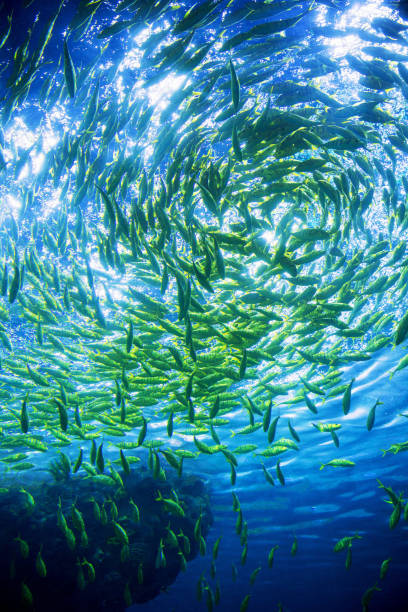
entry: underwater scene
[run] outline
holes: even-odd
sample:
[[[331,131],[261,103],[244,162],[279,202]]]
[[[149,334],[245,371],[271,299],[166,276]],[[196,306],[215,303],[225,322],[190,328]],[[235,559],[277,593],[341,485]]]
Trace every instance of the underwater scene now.
[[[408,612],[408,137],[408,2],[383,0],[13,0],[0,0],[0,609],[4,612],[192,612],[356,612]]]

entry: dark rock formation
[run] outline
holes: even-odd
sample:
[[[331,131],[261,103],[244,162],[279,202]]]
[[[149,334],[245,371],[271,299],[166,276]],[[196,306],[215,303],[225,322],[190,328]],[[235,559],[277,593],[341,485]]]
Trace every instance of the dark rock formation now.
[[[132,603],[142,603],[155,597],[173,582],[184,565],[205,549],[205,537],[212,522],[208,492],[203,481],[194,475],[156,480],[146,471],[140,470],[123,477],[124,487],[109,484],[109,477],[93,479],[76,476],[61,482],[39,485],[31,491],[36,502],[33,507],[25,491],[11,488],[0,492],[0,539],[2,551],[0,564],[1,598],[0,606],[3,612],[22,610],[72,612],[113,610],[119,612]],[[160,493],[163,498],[171,501],[167,503],[158,499]]]

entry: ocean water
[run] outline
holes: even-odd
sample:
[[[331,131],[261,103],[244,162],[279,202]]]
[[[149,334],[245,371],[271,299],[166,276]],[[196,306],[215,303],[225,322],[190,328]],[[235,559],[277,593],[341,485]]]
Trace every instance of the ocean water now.
[[[386,372],[397,355],[381,352],[370,366],[353,368],[356,377],[355,402],[346,432],[341,432],[342,455],[352,457],[358,464],[352,471],[330,472],[319,471],[319,461],[323,461],[333,441],[325,439],[317,445],[308,414],[304,411],[297,430],[301,437],[302,447],[299,456],[282,459],[281,465],[287,477],[285,487],[271,488],[260,472],[258,462],[251,459],[241,460],[237,485],[232,489],[226,473],[222,480],[218,472],[220,463],[215,461],[208,476],[212,485],[215,522],[208,538],[209,547],[220,533],[223,537],[217,562],[217,577],[221,586],[220,609],[238,610],[244,595],[251,592],[251,609],[276,610],[280,601],[284,610],[361,610],[361,596],[368,587],[378,583],[382,590],[374,594],[369,610],[407,610],[407,592],[403,577],[406,571],[406,524],[390,531],[388,524],[390,506],[378,485],[377,479],[393,483],[396,490],[405,490],[405,455],[382,455],[381,449],[388,447],[391,440],[404,439],[406,428],[397,415],[405,409],[404,376],[389,381]],[[146,605],[148,610],[159,610],[160,605],[177,610],[188,610],[195,600],[195,578],[203,572],[208,576],[210,563],[204,557],[192,561],[187,573],[181,575],[168,593]],[[231,493],[234,489],[238,493],[249,529],[248,559],[243,567],[240,560],[242,549],[239,536],[235,532],[235,516],[231,508]],[[375,428],[368,434],[365,423],[367,408],[378,396],[388,399],[390,407],[379,413]],[[351,569],[345,569],[346,551],[333,552],[334,545],[342,537],[357,533],[363,537],[353,543]],[[341,410],[337,399],[322,407],[322,412],[331,421],[337,419]],[[383,560],[392,557],[387,582],[379,582],[379,568]],[[273,567],[269,569],[267,559],[270,547],[279,545],[274,557]],[[250,586],[250,575],[259,565],[261,569],[254,585]],[[298,551],[294,557],[290,553],[295,533],[298,539]],[[232,579],[231,561],[239,568],[236,582]],[[292,416],[291,412],[282,412],[282,416]]]
[[[75,503],[88,519],[89,495],[63,498],[63,490],[91,474],[83,466],[73,473],[80,447],[88,464],[92,435],[104,455],[105,467],[97,470],[92,491],[98,500],[98,474],[115,465],[134,500],[140,483],[131,486],[119,459],[119,442],[137,442],[145,418],[148,432],[138,447],[123,451],[150,476],[158,460],[176,489],[181,486],[164,455],[152,452],[156,440],[164,449],[196,453],[183,461],[183,477],[198,476],[206,485],[213,522],[203,529],[206,545],[157,597],[128,609],[152,611],[247,610],[291,612],[361,610],[403,612],[408,609],[407,563],[407,454],[391,445],[408,445],[407,370],[397,368],[406,354],[406,341],[395,342],[407,306],[404,255],[391,261],[396,248],[406,242],[406,137],[408,34],[393,2],[204,2],[213,18],[179,32],[173,30],[193,2],[93,2],[96,12],[87,27],[69,28],[87,2],[65,2],[27,88],[23,78],[59,3],[38,1],[0,4],[0,56],[2,111],[0,195],[0,268],[9,281],[1,299],[1,495],[25,488],[39,500],[54,477],[47,469],[63,453],[71,461],[70,476],[57,481],[66,516]],[[138,578],[119,558],[118,532],[105,541],[90,529],[90,545],[68,549],[57,527],[41,543],[34,538],[28,559],[22,561],[15,538],[24,537],[25,514],[17,517],[0,497],[5,557],[1,565],[5,609],[42,610],[35,595],[39,580],[33,567],[38,554],[64,562],[72,557],[72,587],[72,609],[125,610],[124,586],[135,589]],[[331,319],[308,331],[316,323],[303,308],[313,297],[278,303],[279,321],[270,318],[253,343],[235,339],[260,318],[253,305],[272,311],[263,291],[286,295],[312,286],[321,291],[343,273],[357,252],[370,273],[349,287],[347,278],[328,301],[351,304],[334,323]],[[334,227],[337,218],[329,187],[339,192],[339,225],[332,237],[314,241],[312,248],[325,250],[323,258],[299,268],[306,279],[295,287],[289,263],[268,278],[264,268],[276,269],[280,245],[291,259],[296,248],[289,235],[306,227]],[[192,295],[203,307],[219,334],[200,328],[198,311],[191,307],[196,355],[185,337],[173,265],[192,286]],[[166,59],[159,49],[192,33],[191,52],[213,42],[197,66]],[[91,596],[91,580],[81,589],[76,574],[85,556],[112,586],[112,600]],[[298,446],[271,458],[258,454],[270,445],[261,422],[272,400],[271,419],[279,417],[275,439],[288,438]],[[216,268],[213,234],[218,231],[264,241],[243,253],[218,236],[226,267],[226,282]],[[218,220],[204,171],[211,166],[221,173],[231,167],[230,190],[218,197],[224,208]],[[113,229],[106,204],[97,186],[138,226],[135,252],[130,233]],[[199,422],[209,425],[208,413],[217,395],[235,393],[233,404],[221,409],[214,440],[210,430],[191,432]],[[353,57],[369,63],[374,57],[384,85],[367,81],[353,66]],[[233,451],[242,444],[257,445],[253,451],[236,455],[236,471],[221,450],[199,452],[199,442]],[[280,157],[275,146],[300,128],[307,142]],[[213,381],[197,384],[205,370],[204,355],[212,351],[222,358]],[[69,72],[62,52],[66,38],[76,75],[76,92],[69,97]],[[282,350],[269,360],[250,351],[269,350],[283,328]],[[257,26],[261,33],[230,48],[225,42]],[[297,169],[295,164],[315,157],[326,160],[315,172]],[[16,272],[24,263],[26,276],[15,300],[10,297]],[[32,469],[14,469],[7,457],[22,452]],[[372,25],[373,18],[401,24],[400,35]],[[391,529],[389,522],[396,505],[381,483],[398,497],[402,515]],[[316,423],[337,423],[338,448],[329,432],[317,431]],[[239,533],[233,495],[238,496],[247,537]],[[198,500],[182,498],[195,523],[201,510]],[[108,569],[98,565],[105,546],[117,554]],[[132,363],[124,354],[130,320],[133,324]],[[180,327],[180,334],[156,330],[160,318]],[[48,445],[47,452],[34,451],[24,436],[32,436]],[[184,368],[175,368],[167,346],[178,347]],[[289,21],[267,35],[260,26],[282,18]],[[165,525],[175,518],[170,512],[157,527],[154,556]],[[119,20],[135,19],[118,33],[103,30]],[[334,179],[348,170],[349,198]],[[351,548],[333,552],[337,541],[355,535]],[[351,212],[372,189],[366,211],[353,216]],[[157,203],[163,195],[170,226],[168,233]],[[382,111],[374,117],[370,108],[348,108],[372,100]],[[337,458],[354,462],[352,467],[321,466]],[[325,389],[322,395],[308,391],[300,377]],[[239,78],[240,101],[234,105],[233,70]],[[250,131],[263,112],[272,125]],[[350,409],[344,410],[344,391],[352,379]],[[143,305],[146,294],[164,307],[162,311]],[[386,241],[384,258],[375,259],[375,244]],[[12,74],[27,41],[22,73]],[[27,400],[30,425],[24,432],[22,406]],[[293,183],[306,181],[300,198],[292,195]],[[121,511],[116,521],[128,527],[131,544],[133,528]],[[384,335],[381,348],[369,351],[366,344]],[[363,329],[361,336],[340,335],[346,327]],[[98,86],[99,98],[93,117],[88,108]],[[241,321],[229,314],[227,304],[241,308]],[[256,432],[239,433],[253,420],[261,426]],[[167,359],[169,367],[164,379],[153,380]],[[144,212],[147,231],[134,210],[135,201]],[[332,387],[324,377],[338,369],[340,374]],[[167,292],[160,291],[166,269],[171,277]],[[373,425],[367,426],[369,411],[378,400]],[[141,198],[144,167],[147,175],[147,198]],[[328,141],[340,135],[349,141],[336,147]],[[306,406],[304,393],[314,400],[317,414]],[[27,365],[47,379],[42,383],[31,376]],[[386,576],[380,577],[381,563],[391,558]],[[281,218],[290,210],[296,220],[284,225]],[[174,432],[168,436],[168,417],[174,412]],[[186,204],[188,182],[196,205]],[[23,593],[21,584],[32,588],[33,602]],[[305,93],[292,82],[319,88]],[[274,479],[274,487],[265,479],[262,463]],[[218,556],[212,560],[213,545],[221,537]],[[115,187],[115,173],[126,158],[126,163]],[[370,284],[382,276],[385,280],[377,291]],[[317,337],[312,344],[301,344],[304,335]],[[276,545],[272,567],[268,567],[268,553]],[[315,134],[306,120],[320,120]],[[48,518],[58,515],[55,498]],[[377,586],[365,605],[364,593]],[[207,257],[212,269],[203,279]],[[201,92],[218,75],[206,96]],[[360,167],[364,155],[371,172]],[[291,383],[283,392],[272,386]],[[278,479],[277,458],[285,479]],[[365,146],[355,146],[354,138],[365,140]],[[252,291],[259,300],[242,299]],[[63,289],[71,293],[70,310]],[[77,405],[83,425],[74,418]],[[288,429],[289,418],[299,440]],[[354,306],[355,318],[345,323]],[[184,138],[192,143],[177,149]],[[116,207],[116,226],[122,219]]]

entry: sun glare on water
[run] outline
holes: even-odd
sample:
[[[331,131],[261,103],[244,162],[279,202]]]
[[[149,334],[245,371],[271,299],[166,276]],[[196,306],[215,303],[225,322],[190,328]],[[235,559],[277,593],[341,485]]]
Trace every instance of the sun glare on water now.
[[[169,101],[170,96],[178,90],[182,88],[186,81],[186,75],[179,75],[175,73],[171,73],[163,79],[147,88],[146,92],[149,99],[150,104],[154,105],[157,109],[161,111],[165,109]]]
[[[17,199],[17,198],[10,194],[8,194],[6,198],[7,208],[8,208],[8,212],[12,214],[14,213],[14,215],[20,211],[22,205],[21,200]]]
[[[340,58],[345,56],[345,54],[358,52],[362,45],[362,41],[359,37],[358,32],[346,33],[351,30],[367,30],[367,24],[375,18],[382,17],[391,17],[392,11],[384,7],[381,0],[371,0],[367,2],[359,2],[352,4],[348,10],[344,11],[335,23],[330,23],[327,19],[327,7],[322,6],[317,9],[316,21],[319,25],[326,26],[332,26],[336,29],[344,32],[344,35],[337,37],[328,37],[324,39],[327,45],[329,53],[332,58]]]

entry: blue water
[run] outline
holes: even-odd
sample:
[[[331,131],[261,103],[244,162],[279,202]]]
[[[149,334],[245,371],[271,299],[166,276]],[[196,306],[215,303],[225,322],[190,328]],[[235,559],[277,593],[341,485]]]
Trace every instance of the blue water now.
[[[353,367],[348,373],[356,377],[350,413],[342,416],[341,398],[332,399],[319,409],[319,415],[311,415],[307,409],[280,410],[282,421],[296,412],[296,429],[301,439],[301,451],[282,456],[281,465],[287,482],[283,488],[275,478],[275,488],[266,483],[258,462],[249,455],[240,457],[236,487],[231,487],[227,464],[214,457],[211,461],[196,460],[197,471],[207,477],[212,489],[214,521],[207,543],[210,552],[216,538],[222,534],[215,581],[210,578],[211,554],[190,562],[186,573],[180,575],[170,591],[143,606],[148,611],[206,609],[206,600],[196,602],[196,581],[203,571],[213,590],[218,579],[221,587],[220,610],[238,610],[244,595],[251,593],[249,610],[277,610],[280,601],[285,611],[328,610],[335,612],[361,610],[361,598],[366,589],[377,583],[382,590],[374,593],[368,610],[402,612],[408,609],[408,593],[405,578],[408,567],[406,542],[408,526],[402,519],[394,530],[389,530],[388,521],[393,507],[385,500],[389,498],[378,485],[377,479],[399,491],[407,492],[407,454],[383,455],[381,451],[396,442],[400,443],[408,439],[408,420],[398,414],[407,410],[406,374],[399,372],[390,381],[387,371],[404,353],[404,349],[380,351],[370,363]],[[245,565],[241,565],[242,546],[235,530],[236,513],[232,510],[232,490],[238,494],[248,528],[248,555]],[[340,419],[344,426],[339,432],[340,448],[336,450],[329,434],[319,433],[310,424],[321,418],[335,423]],[[363,537],[353,542],[351,569],[345,569],[346,550],[333,553],[334,544],[342,537],[357,533]],[[329,458],[346,457],[357,462],[354,468],[327,468],[320,472],[320,462]],[[377,408],[375,425],[369,433],[365,427],[368,410],[378,397],[385,403]],[[380,565],[387,557],[392,557],[385,581],[379,581]],[[270,547],[280,545],[275,553],[273,567],[269,569],[267,559]],[[250,575],[258,566],[262,567],[252,587],[249,582]],[[293,557],[290,553],[295,533],[298,539],[298,551]],[[235,563],[239,574],[235,583],[232,578],[231,563]],[[265,459],[265,467],[272,468],[276,462],[272,459]],[[257,434],[252,434],[249,442],[256,442]]]
[[[286,419],[291,419],[301,440],[298,451],[289,451],[280,456],[280,464],[285,477],[285,486],[279,483],[275,473],[276,458],[260,458],[252,453],[238,456],[237,481],[231,486],[229,465],[221,453],[185,461],[185,473],[199,474],[209,485],[214,522],[207,538],[207,554],[192,560],[170,588],[155,599],[132,610],[189,612],[207,610],[209,606],[205,589],[201,601],[197,600],[197,582],[202,574],[214,593],[219,583],[220,599],[217,609],[227,612],[238,611],[245,596],[250,592],[249,611],[277,611],[280,603],[284,612],[353,612],[362,609],[361,599],[365,591],[377,583],[381,590],[374,593],[369,605],[370,612],[406,612],[408,608],[408,565],[407,546],[408,524],[402,516],[397,527],[391,531],[388,522],[392,507],[384,490],[379,487],[377,479],[408,498],[407,467],[408,453],[382,455],[391,445],[408,441],[408,419],[400,414],[408,414],[407,374],[403,370],[390,379],[389,372],[407,352],[403,345],[395,349],[387,348],[375,353],[371,360],[343,367],[342,383],[346,383],[355,377],[349,415],[343,416],[341,396],[316,403],[319,413],[313,416],[304,404],[286,405],[287,395],[275,398],[271,417],[280,416],[276,438],[290,436]],[[245,443],[264,445],[266,434],[261,430],[248,436],[235,436],[232,441],[230,433],[248,425],[248,413],[243,410],[222,416],[231,419],[230,425],[216,429],[221,439],[231,449]],[[39,10],[41,23],[51,16],[54,2],[40,6],[35,2],[27,11],[18,13],[21,28],[13,31],[8,44],[12,49],[22,42],[28,27]],[[237,514],[232,507],[232,491],[238,495],[248,530],[248,550],[245,564],[241,560],[243,548],[235,528]],[[362,537],[353,541],[351,568],[345,569],[346,551],[333,552],[337,540],[357,533]],[[318,432],[311,424],[318,421],[339,423],[343,426],[338,432],[340,447],[336,448],[329,433]],[[72,58],[78,65],[86,49],[93,53],[91,32],[86,40],[72,45]],[[335,458],[346,458],[356,463],[352,468],[320,468],[321,464]],[[61,50],[62,22],[56,29],[57,34],[50,43],[50,53],[57,59]],[[175,431],[171,446],[196,450],[191,438],[182,437]],[[221,540],[215,576],[211,578],[211,555],[213,544],[220,535]],[[369,410],[378,398],[383,403],[377,407],[374,428],[367,432],[366,421]],[[122,50],[120,38],[112,40],[109,50],[111,61],[121,58]],[[25,485],[30,478],[38,481],[44,472],[29,474],[15,473],[14,482]],[[166,439],[166,424],[164,420],[149,430],[148,439],[153,435]],[[31,109],[26,118],[27,125],[34,130],[42,109]],[[392,557],[387,576],[381,581],[379,575],[382,560]],[[261,461],[274,477],[275,487],[266,482],[261,466]],[[65,25],[74,13],[76,2],[71,2],[64,17]],[[13,341],[21,347],[26,339],[15,328]],[[273,566],[268,568],[268,552],[277,545]],[[101,12],[101,20],[111,15],[111,2]],[[106,448],[105,459],[117,457],[117,450]],[[254,584],[250,585],[250,575],[261,566]],[[302,26],[292,29],[295,36],[303,37]],[[75,461],[77,447],[65,451]],[[290,554],[295,537],[298,543],[297,554]],[[9,4],[4,2],[1,15],[9,14]],[[36,83],[31,91],[34,96],[42,83]],[[139,453],[144,463],[148,457],[144,449]],[[237,569],[237,577],[233,580],[232,563]],[[242,24],[231,27],[232,33],[242,28]],[[392,312],[398,305],[391,303],[386,306]],[[328,9],[328,23],[335,11]],[[205,41],[205,33],[200,32],[201,41]]]

